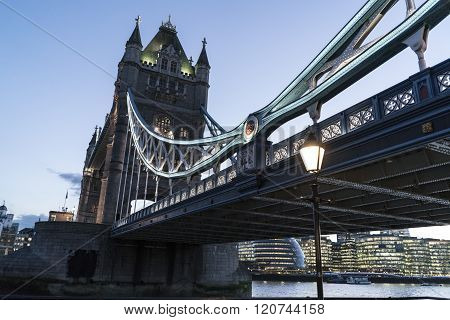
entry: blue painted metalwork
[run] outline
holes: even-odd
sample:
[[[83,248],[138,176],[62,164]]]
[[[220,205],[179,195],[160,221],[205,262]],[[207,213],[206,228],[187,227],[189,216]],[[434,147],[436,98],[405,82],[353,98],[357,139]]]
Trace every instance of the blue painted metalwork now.
[[[425,102],[438,98],[442,99],[450,96],[450,90],[448,90],[448,76],[450,72],[450,59],[434,67],[413,75],[408,79],[325,120],[318,124],[325,144],[344,139],[346,135],[363,134],[373,127],[396,118],[401,119],[404,115],[422,107]],[[234,181],[242,170],[238,164],[225,169],[165,198],[140,211],[138,215],[132,215],[116,222],[112,228],[119,228],[138,220],[142,217],[155,216],[157,212],[163,209],[195,197],[206,192]],[[307,131],[306,130],[269,147],[265,154],[266,159],[265,165],[268,170],[279,162],[286,161],[298,154]],[[406,100],[399,99],[403,104],[401,108],[392,108],[388,101],[396,100],[407,91],[409,96]],[[414,99],[415,103],[405,103],[402,101],[410,101]],[[365,159],[361,157],[354,162],[360,162]]]
[[[371,71],[402,50],[407,47],[404,43],[419,30],[432,28],[447,16],[450,9],[449,1],[429,0],[416,10],[412,6],[407,7],[408,14],[405,20],[385,35],[366,44],[363,43],[371,31],[397,1],[393,0],[369,0],[360,10],[320,53],[294,80],[281,94],[265,107],[253,113],[233,130],[211,137],[194,140],[175,140],[158,133],[145,123],[136,108],[132,93],[128,93],[128,102],[130,125],[134,145],[143,164],[156,175],[167,178],[187,177],[215,166],[226,160],[241,147],[253,140],[255,136],[270,133],[286,121],[309,111],[311,116],[317,121],[320,113],[320,105]],[[323,141],[331,140],[364,124],[375,120],[373,109],[360,109],[347,120],[352,124],[349,129],[340,119],[322,128]],[[399,92],[383,101],[385,115],[388,115],[415,103],[411,88],[405,88],[405,91]],[[442,89],[448,88],[448,73],[439,81]],[[276,156],[277,161],[285,157],[289,152],[280,149]]]

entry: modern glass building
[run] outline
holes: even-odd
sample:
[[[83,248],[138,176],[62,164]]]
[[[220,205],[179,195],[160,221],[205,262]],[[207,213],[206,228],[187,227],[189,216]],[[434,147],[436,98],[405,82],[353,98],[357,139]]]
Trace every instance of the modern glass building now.
[[[301,238],[300,243],[305,256],[305,265],[307,269],[312,271],[315,270],[315,243],[314,238],[310,237],[306,238]],[[332,270],[333,255],[332,246],[332,241],[326,237],[321,237],[321,244],[322,260],[323,270],[328,271]]]
[[[356,271],[358,270],[357,261],[356,240],[352,238],[350,238],[341,243],[340,246],[341,264],[338,266],[340,271],[345,272],[351,272]]]
[[[341,235],[336,243],[325,237],[321,241],[323,270],[337,272],[357,272],[386,273],[410,276],[450,276],[450,240],[424,239],[409,236],[408,230],[389,231],[372,234],[366,233]],[[305,268],[309,271],[315,271],[315,247],[313,237],[298,239],[302,249],[295,249],[289,239],[270,240],[246,242],[239,244],[239,250],[240,260],[248,262],[253,270],[268,272],[276,272],[290,270],[298,270],[298,257],[304,255]],[[296,255],[295,250],[303,252]]]
[[[429,275],[437,276],[444,275],[450,275],[450,241],[446,240],[425,239],[427,243],[429,252]]]
[[[359,271],[371,272],[402,273],[404,266],[403,262],[404,258],[404,251],[405,253],[403,242],[399,236],[393,236],[386,234],[378,234],[364,237],[356,240],[357,266]]]
[[[239,243],[239,257],[240,261],[246,262],[252,270],[264,272],[278,272],[300,270],[303,266],[303,254],[295,239],[272,239],[268,240],[262,240],[245,242]]]

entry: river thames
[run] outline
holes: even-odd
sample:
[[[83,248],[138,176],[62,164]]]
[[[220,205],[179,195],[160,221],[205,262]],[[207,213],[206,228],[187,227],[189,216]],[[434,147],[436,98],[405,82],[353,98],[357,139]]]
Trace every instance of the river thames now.
[[[324,283],[324,293],[325,297],[342,298],[392,298],[415,297],[422,297],[445,298],[450,299],[450,285],[436,286],[422,286],[418,284],[392,284],[374,283],[367,285],[358,285],[342,284]],[[316,294],[316,283],[312,282],[293,282],[271,281],[252,281],[252,297],[257,298],[271,297],[276,298],[288,298],[295,297],[304,298],[308,297],[313,298]]]

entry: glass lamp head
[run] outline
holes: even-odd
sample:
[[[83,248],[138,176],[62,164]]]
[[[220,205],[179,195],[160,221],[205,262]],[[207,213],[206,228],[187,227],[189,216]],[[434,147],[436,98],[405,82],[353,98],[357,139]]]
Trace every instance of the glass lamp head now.
[[[300,149],[300,153],[301,157],[306,169],[310,173],[316,173],[320,171],[322,166],[323,159],[325,150],[319,141],[314,133],[309,133],[306,138],[301,148]]]

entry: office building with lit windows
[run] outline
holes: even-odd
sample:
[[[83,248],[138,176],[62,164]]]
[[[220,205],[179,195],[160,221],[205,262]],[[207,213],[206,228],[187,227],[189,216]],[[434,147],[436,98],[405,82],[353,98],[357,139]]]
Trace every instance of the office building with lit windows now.
[[[239,243],[239,260],[245,262],[253,271],[268,272],[273,272],[296,271],[304,267],[304,262],[303,253],[297,241],[292,238],[287,239],[275,239],[252,241]]]
[[[305,267],[309,270],[315,270],[315,242],[313,237],[309,237],[300,239],[300,244],[302,248],[303,252],[305,256]],[[331,271],[333,269],[332,266],[333,258],[332,241],[326,237],[321,237],[321,244],[322,260],[323,270],[327,271]]]
[[[32,228],[24,228],[18,232],[15,238],[13,251],[14,250],[15,251],[19,250],[24,247],[28,247],[32,244],[31,243],[34,233],[34,229]]]
[[[397,236],[393,236],[386,234],[375,234],[377,235],[372,235],[356,240],[357,264],[358,270],[368,272],[402,273],[404,266],[403,262],[404,258],[404,250],[403,241]]]

